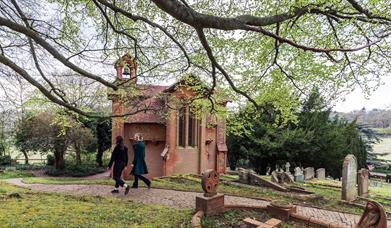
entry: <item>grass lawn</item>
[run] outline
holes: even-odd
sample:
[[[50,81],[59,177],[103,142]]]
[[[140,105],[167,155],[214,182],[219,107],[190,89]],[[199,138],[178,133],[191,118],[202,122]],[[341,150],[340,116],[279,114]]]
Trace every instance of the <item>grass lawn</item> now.
[[[28,190],[12,186],[0,181],[0,225],[6,227],[189,227],[193,211],[176,209],[161,206],[147,205],[130,201],[126,201],[112,197],[78,197],[54,194],[34,193]]]
[[[374,146],[373,148],[375,153],[383,154],[384,153],[388,155],[379,156],[380,159],[382,159],[386,160],[391,161],[391,137],[381,137],[381,141],[380,143],[374,144]]]
[[[336,202],[340,199],[341,195],[341,182],[330,180],[311,180],[309,184],[305,184],[309,190],[317,193],[321,195],[327,199],[331,202]],[[383,182],[381,188],[377,187],[369,187],[369,198],[382,204],[387,212],[391,213],[391,184]],[[324,185],[335,186],[333,187],[328,187]]]
[[[328,188],[323,186],[311,185],[299,185],[305,187],[309,190],[319,194],[324,197],[324,199],[316,200],[309,202],[305,202],[294,197],[294,194],[279,192],[268,188],[245,186],[247,187],[228,185],[223,183],[219,185],[218,192],[232,195],[248,197],[254,197],[269,200],[275,200],[289,202],[296,204],[321,207],[329,209],[338,210],[356,214],[362,214],[362,209],[338,203],[341,194],[339,190],[334,188]],[[199,177],[192,175],[179,175],[175,176],[153,179],[152,187],[168,189],[202,192],[201,181]],[[28,183],[62,184],[104,184],[113,185],[113,180],[91,180],[72,178],[25,178],[23,182]],[[220,180],[233,180],[237,179],[237,176],[221,176]],[[391,212],[391,206],[389,210]]]
[[[24,171],[10,171],[6,170],[8,171],[0,171],[0,179],[18,178],[31,177],[35,176],[32,173]]]

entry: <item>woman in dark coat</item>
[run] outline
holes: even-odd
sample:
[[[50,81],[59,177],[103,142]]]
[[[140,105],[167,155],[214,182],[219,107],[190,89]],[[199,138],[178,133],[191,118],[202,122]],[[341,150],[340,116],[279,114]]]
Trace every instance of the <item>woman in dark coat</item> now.
[[[147,166],[145,160],[145,146],[141,134],[137,133],[135,136],[136,143],[133,146],[134,156],[133,163],[133,167],[131,172],[134,176],[134,182],[132,188],[138,188],[138,179],[141,179],[150,189],[151,185],[151,181],[142,175],[144,174],[148,174],[148,171]]]
[[[115,181],[115,188],[110,192],[115,193],[119,193],[119,186],[124,187],[125,187],[125,195],[127,195],[130,189],[130,188],[121,178],[122,171],[127,168],[126,167],[128,162],[128,148],[124,145],[123,138],[122,136],[117,136],[116,139],[116,145],[112,153],[110,161],[108,165],[108,169],[110,169],[114,162],[113,173],[113,178]]]

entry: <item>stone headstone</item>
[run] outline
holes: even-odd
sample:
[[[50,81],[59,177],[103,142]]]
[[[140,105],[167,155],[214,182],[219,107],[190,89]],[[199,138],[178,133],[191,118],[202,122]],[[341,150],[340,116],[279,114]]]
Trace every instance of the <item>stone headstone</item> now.
[[[275,183],[279,183],[278,176],[277,177],[277,172],[275,171],[274,170],[271,174],[271,181]]]
[[[290,184],[288,183],[293,183],[294,181],[294,176],[290,173],[285,173],[287,172],[283,173],[283,176],[284,182]]]
[[[358,178],[358,195],[364,197],[368,197],[369,178],[369,170],[367,169],[360,169],[358,173],[357,172]]]
[[[316,178],[320,180],[324,180],[326,177],[325,173],[325,169],[324,168],[320,168],[316,170]]]
[[[295,183],[296,182],[304,182],[304,175],[302,174],[300,175],[298,175],[294,176]]]
[[[288,184],[294,182],[294,180],[293,176],[285,172],[281,172],[273,171],[272,174],[272,179],[271,177],[272,182],[280,184]]]
[[[382,182],[380,181],[369,180],[371,181],[369,183],[371,187],[382,187]]]
[[[304,182],[304,177],[302,169],[300,167],[296,167],[294,170],[294,181],[297,182]]]
[[[357,186],[356,188],[357,180],[357,160],[355,156],[351,154],[350,154],[345,157],[343,164],[342,177],[342,200],[350,201],[354,201],[357,197]]]
[[[248,175],[248,170],[241,168],[238,169],[239,178],[239,182],[246,184],[248,184],[249,180]]]
[[[285,165],[286,171],[288,173],[290,173],[290,164],[288,161]]]
[[[315,176],[314,172],[314,168],[312,167],[308,167],[304,169],[304,179],[307,180],[313,179]]]
[[[303,175],[303,171],[302,170],[300,167],[296,167],[294,170],[294,176]]]

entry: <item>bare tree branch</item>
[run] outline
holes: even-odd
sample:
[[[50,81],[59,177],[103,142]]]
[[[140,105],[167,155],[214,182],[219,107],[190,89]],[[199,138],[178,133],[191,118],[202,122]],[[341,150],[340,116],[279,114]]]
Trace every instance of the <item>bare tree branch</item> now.
[[[117,88],[115,85],[107,81],[100,77],[89,72],[88,72],[69,61],[60,53],[52,46],[38,35],[37,33],[32,30],[5,18],[1,17],[0,18],[0,26],[5,26],[14,31],[20,32],[21,33],[32,39],[51,54],[51,55],[62,63],[76,72],[86,77],[90,78],[99,82],[107,86],[116,90]]]
[[[145,18],[140,16],[134,15],[120,8],[115,5],[110,3],[105,0],[97,0],[97,1],[113,10],[114,12],[118,12],[134,21],[138,21],[138,20],[142,21],[150,26],[158,28],[160,30],[168,37],[180,48],[184,55],[187,60],[188,65],[188,69],[190,67],[191,63],[190,57],[188,56],[187,52],[180,42],[164,28],[160,25]]]

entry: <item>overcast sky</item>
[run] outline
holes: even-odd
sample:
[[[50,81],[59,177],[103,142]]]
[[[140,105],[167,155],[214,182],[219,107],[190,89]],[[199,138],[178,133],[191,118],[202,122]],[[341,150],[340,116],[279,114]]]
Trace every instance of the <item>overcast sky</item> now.
[[[371,96],[367,100],[364,96],[361,90],[357,89],[350,94],[346,96],[346,100],[342,102],[338,102],[333,109],[334,111],[343,112],[348,112],[354,110],[359,110],[365,107],[367,111],[376,108],[382,109],[391,108],[391,76],[385,76],[383,79],[384,85],[381,85],[376,91],[372,92]]]

